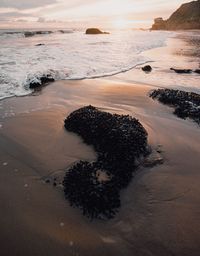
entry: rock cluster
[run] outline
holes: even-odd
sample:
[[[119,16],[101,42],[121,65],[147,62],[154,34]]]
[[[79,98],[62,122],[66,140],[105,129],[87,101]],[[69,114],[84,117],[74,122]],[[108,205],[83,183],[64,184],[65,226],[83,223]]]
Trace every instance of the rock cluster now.
[[[24,34],[25,37],[31,37],[36,35],[40,35],[51,34],[54,32],[52,31],[25,31]]]
[[[174,114],[183,119],[189,118],[193,120],[200,125],[200,95],[196,93],[170,89],[157,89],[159,90],[155,90],[149,95],[154,99],[156,99],[162,103],[173,107],[175,108]]]
[[[192,70],[190,69],[181,69],[171,68],[169,69],[179,74],[188,74],[192,73]]]
[[[127,115],[120,115],[103,112],[92,106],[87,106],[75,111],[68,116],[65,121],[65,128],[69,131],[74,132],[81,136],[86,143],[93,146],[98,153],[97,161],[91,163],[82,161],[75,165],[67,171],[63,182],[65,195],[71,205],[82,209],[83,214],[91,218],[110,218],[114,216],[120,204],[120,190],[128,185],[132,177],[133,172],[137,168],[139,160],[150,152],[147,142],[147,133],[138,120]]]
[[[191,69],[183,69],[171,68],[169,69],[179,74],[191,74],[193,72],[197,74],[200,74],[200,69],[193,70]]]

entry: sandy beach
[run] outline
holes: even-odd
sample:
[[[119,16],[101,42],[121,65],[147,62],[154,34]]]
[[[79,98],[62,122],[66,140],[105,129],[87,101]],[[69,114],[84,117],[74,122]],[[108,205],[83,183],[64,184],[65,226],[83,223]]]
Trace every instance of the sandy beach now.
[[[2,256],[19,255],[81,255],[86,256],[111,255],[166,256],[170,255],[191,256],[199,255],[200,247],[200,195],[199,180],[200,130],[198,125],[189,120],[182,120],[172,114],[172,109],[157,102],[147,96],[154,87],[137,83],[121,82],[130,76],[132,70],[120,76],[124,76],[123,80],[107,78],[77,81],[57,81],[30,96],[6,99],[0,102],[0,167],[1,171],[0,200],[1,211],[0,216],[1,231],[0,236]],[[72,208],[64,198],[63,189],[61,183],[65,170],[75,162],[81,160],[95,160],[96,155],[92,147],[85,145],[82,139],[64,129],[64,119],[69,113],[78,108],[90,104],[111,113],[128,114],[139,119],[148,132],[149,143],[153,149],[159,147],[164,160],[164,164],[149,168],[140,167],[128,188],[122,191],[121,196],[122,206],[114,219],[107,221],[96,220],[92,221],[83,216],[78,209]]]

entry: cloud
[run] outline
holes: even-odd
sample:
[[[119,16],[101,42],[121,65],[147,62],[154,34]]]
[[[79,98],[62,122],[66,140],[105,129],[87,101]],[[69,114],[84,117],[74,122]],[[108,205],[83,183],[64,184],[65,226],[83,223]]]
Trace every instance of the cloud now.
[[[17,12],[9,12],[5,13],[1,13],[0,16],[0,21],[8,21],[12,19],[21,18],[22,16],[25,17],[29,17],[29,16],[28,14],[24,14],[22,15],[21,13]]]
[[[37,21],[37,22],[42,23],[46,22],[45,21],[45,18],[41,17],[39,17]]]
[[[57,0],[39,0],[41,1],[33,0],[1,0],[0,3],[0,8],[14,8],[23,10],[24,9],[29,9],[38,7],[42,7],[48,5],[57,3]]]
[[[17,19],[16,22],[25,23],[27,23],[29,21],[25,19]]]

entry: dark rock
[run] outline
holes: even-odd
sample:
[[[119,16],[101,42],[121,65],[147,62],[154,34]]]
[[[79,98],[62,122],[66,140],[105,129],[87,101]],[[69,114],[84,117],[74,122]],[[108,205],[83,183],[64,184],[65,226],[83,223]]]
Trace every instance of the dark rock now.
[[[151,72],[152,71],[152,67],[149,65],[145,65],[147,66],[142,67],[142,70],[145,72]]]
[[[40,35],[51,34],[54,32],[52,31],[37,31],[33,32],[37,35]]]
[[[48,179],[45,180],[46,183],[50,183],[50,180]]]
[[[34,45],[36,46],[44,46],[46,44],[40,43],[38,44]]]
[[[25,37],[31,37],[37,35],[41,35],[50,34],[54,32],[52,31],[25,31],[24,34]]]
[[[25,33],[24,31],[24,36],[27,37],[31,37],[35,35],[35,32],[27,31]]]
[[[92,219],[101,217],[112,218],[115,214],[117,210],[120,206],[120,201],[119,192],[117,188],[113,185],[111,181],[106,182],[102,181],[99,181],[97,174],[98,170],[98,164],[94,163],[83,162],[81,161],[68,170],[65,177],[63,182],[65,195],[69,201],[71,206],[75,206],[81,209],[84,215]]]
[[[151,29],[154,30],[176,30],[195,29],[200,29],[200,0],[196,1],[194,1],[187,3],[184,4],[173,13],[167,20],[163,20],[162,18],[156,18],[153,25]]]
[[[192,73],[192,70],[190,69],[182,69],[170,68],[170,70],[172,70],[179,74],[188,74]]]
[[[109,34],[109,32],[104,32],[97,28],[88,28],[85,33],[88,34]]]
[[[119,195],[120,190],[128,185],[132,177],[133,172],[136,170],[139,159],[148,155],[149,149],[147,142],[147,132],[139,122],[138,120],[129,116],[113,114],[103,112],[92,106],[87,106],[75,111],[66,118],[65,123],[65,128],[69,131],[74,132],[81,136],[86,143],[90,145],[93,145],[98,155],[97,161],[93,163],[84,162],[80,162],[74,166],[67,172],[63,183],[65,195],[72,205],[79,207],[84,212],[82,213],[92,218],[103,217],[109,218],[113,217],[120,204]],[[99,171],[104,173],[109,178],[106,180],[99,180],[97,174]]]
[[[55,182],[53,182],[53,186],[55,186],[56,188],[57,184],[56,182]]]
[[[51,82],[55,81],[55,79],[49,75],[43,75],[45,76],[41,76],[40,79],[39,77],[37,82],[31,82],[29,86],[30,89],[35,89],[47,84]]]
[[[195,73],[200,74],[200,69],[195,69],[197,70],[194,70]]]
[[[200,125],[200,95],[196,93],[190,92],[186,92],[178,90],[166,89],[157,89],[159,90],[155,90],[149,95],[154,99],[156,99],[164,104],[171,106],[175,108],[174,114],[181,118],[186,119],[184,118],[189,118],[191,119]]]

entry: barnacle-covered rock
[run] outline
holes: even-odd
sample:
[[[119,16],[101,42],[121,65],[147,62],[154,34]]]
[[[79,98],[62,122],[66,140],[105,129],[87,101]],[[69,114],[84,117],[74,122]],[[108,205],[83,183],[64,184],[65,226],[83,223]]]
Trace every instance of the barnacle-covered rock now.
[[[147,141],[147,132],[139,122],[137,119],[127,115],[119,115],[101,111],[92,106],[87,106],[75,111],[68,116],[65,121],[65,128],[69,131],[74,132],[81,136],[86,143],[90,145],[93,145],[98,154],[97,161],[92,163],[84,162],[80,162],[67,171],[63,182],[65,195],[72,205],[81,208],[83,213],[91,218],[105,217],[109,218],[113,217],[117,209],[120,205],[120,190],[128,185],[132,177],[133,172],[137,167],[139,159],[146,156],[149,152],[149,149]],[[103,172],[109,179],[99,179],[98,175]]]
[[[152,67],[149,65],[147,65],[143,67],[142,68],[143,71],[148,73],[152,71]]]
[[[156,99],[162,103],[171,106],[175,108],[174,113],[175,114],[179,117],[185,119],[185,118],[189,118],[193,120],[200,125],[200,95],[196,93],[170,89],[159,89],[151,92],[150,95],[153,99]]]
[[[98,173],[103,171],[98,168],[98,164],[81,161],[68,170],[63,181],[65,196],[70,202],[71,206],[75,206],[81,209],[84,215],[92,219],[95,218],[112,218],[115,214],[120,205],[119,190],[113,186],[111,179],[105,180],[101,180]]]

